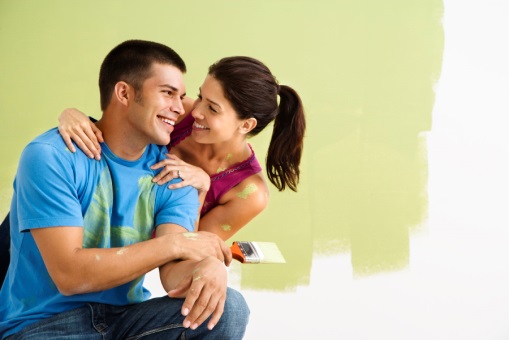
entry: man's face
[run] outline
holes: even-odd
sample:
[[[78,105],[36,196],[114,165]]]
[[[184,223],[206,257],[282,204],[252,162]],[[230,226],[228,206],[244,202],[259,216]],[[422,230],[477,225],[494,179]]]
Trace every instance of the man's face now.
[[[185,113],[183,107],[182,100],[185,95],[185,87],[182,72],[174,66],[156,63],[152,67],[152,75],[144,81],[140,93],[136,93],[133,100],[130,103],[128,118],[134,129],[140,132],[139,136],[145,144],[150,144],[167,145],[170,141],[170,135],[179,116]]]

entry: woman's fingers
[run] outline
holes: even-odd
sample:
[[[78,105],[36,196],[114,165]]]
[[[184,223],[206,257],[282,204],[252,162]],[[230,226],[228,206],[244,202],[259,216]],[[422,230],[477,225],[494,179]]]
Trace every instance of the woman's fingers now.
[[[82,130],[76,130],[75,132],[76,138],[75,142],[89,157],[91,156],[99,161],[100,157],[101,149],[93,129],[90,128],[90,124]]]
[[[98,129],[95,125],[94,123],[92,126],[92,128],[94,133],[96,138],[97,138],[98,142],[103,143],[104,141],[103,134],[102,136],[102,131]],[[100,151],[100,146],[98,143],[98,147]]]
[[[158,169],[167,166],[175,166],[182,165],[177,162],[177,161],[170,159],[165,159],[151,166],[151,169]]]
[[[164,184],[176,178],[180,177],[182,181],[167,186],[171,189],[175,189],[187,186],[192,186],[199,190],[203,190],[208,191],[210,187],[210,176],[202,169],[182,161],[176,156],[171,154],[167,154],[167,158],[151,166],[153,170],[161,169],[159,173],[155,176],[152,181],[160,185]]]
[[[60,127],[59,129],[60,133],[68,149],[73,153],[77,152],[76,151],[76,149],[73,144],[70,135],[66,132],[60,131]]]
[[[78,147],[84,153],[90,158],[94,158],[94,152],[89,148],[89,144],[86,143],[87,138],[84,134],[82,131],[82,136],[76,133],[69,135],[72,140]],[[65,136],[63,134],[62,137],[66,140]]]
[[[155,176],[154,177],[152,181],[160,185],[164,184],[170,181],[175,178],[179,178],[179,171],[177,168],[170,166],[164,166],[159,173]],[[151,167],[154,169],[155,165]]]

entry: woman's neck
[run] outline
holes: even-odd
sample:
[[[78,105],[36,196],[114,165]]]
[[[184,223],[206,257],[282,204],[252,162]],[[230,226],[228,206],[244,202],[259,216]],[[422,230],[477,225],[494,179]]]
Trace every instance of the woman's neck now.
[[[195,142],[192,138],[188,138],[176,146],[171,150],[174,152],[185,161],[196,166],[200,166],[202,168],[210,175],[223,171],[235,164],[242,162],[251,156],[251,151],[246,140],[236,142],[209,144],[202,144]]]

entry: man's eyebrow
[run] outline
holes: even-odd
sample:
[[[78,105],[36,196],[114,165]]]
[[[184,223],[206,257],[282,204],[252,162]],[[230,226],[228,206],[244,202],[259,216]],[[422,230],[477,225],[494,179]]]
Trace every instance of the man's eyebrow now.
[[[166,88],[168,88],[176,92],[179,92],[178,88],[175,87],[171,85],[167,84],[162,84],[160,85],[159,86],[159,87]]]

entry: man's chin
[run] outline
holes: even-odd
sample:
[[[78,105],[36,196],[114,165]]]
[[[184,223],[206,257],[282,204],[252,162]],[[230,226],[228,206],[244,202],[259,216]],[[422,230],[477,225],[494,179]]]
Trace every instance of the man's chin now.
[[[171,139],[170,138],[169,134],[166,138],[161,138],[157,140],[154,144],[162,146],[165,146],[169,144]]]
[[[169,145],[170,141],[170,139],[166,140],[168,141],[163,141],[152,143],[160,146],[165,146]]]

